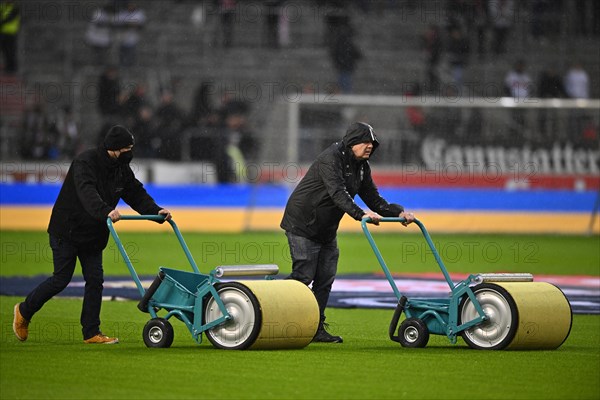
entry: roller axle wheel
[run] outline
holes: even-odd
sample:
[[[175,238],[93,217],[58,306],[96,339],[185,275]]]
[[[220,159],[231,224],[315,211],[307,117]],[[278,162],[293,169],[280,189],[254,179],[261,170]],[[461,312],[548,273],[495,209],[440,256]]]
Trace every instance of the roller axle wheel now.
[[[170,322],[163,318],[154,318],[147,322],[143,331],[143,340],[147,347],[154,348],[167,348],[171,346],[174,338],[174,333],[173,328]]]
[[[477,300],[480,304],[487,318],[485,321],[462,332],[461,335],[469,347],[476,349],[483,349],[498,350],[503,349],[511,343],[514,337],[518,327],[518,314],[516,305],[511,295],[503,288],[497,285],[484,283],[474,287],[473,292]],[[461,302],[459,309],[459,324],[475,319],[479,316],[473,303],[468,296],[465,296]]]
[[[415,318],[406,318],[401,324],[398,331],[398,338],[400,343],[403,347],[416,348],[421,348],[426,346],[428,342],[430,334],[427,326],[421,319]]]
[[[218,294],[224,305],[231,317],[231,319],[206,331],[207,339],[216,347],[222,349],[235,349],[240,350],[248,348],[253,344],[260,332],[262,320],[261,312],[257,298],[254,295],[245,285],[234,282],[215,285]],[[215,299],[211,296],[206,303],[205,310],[205,319],[207,323],[215,320],[223,315]]]

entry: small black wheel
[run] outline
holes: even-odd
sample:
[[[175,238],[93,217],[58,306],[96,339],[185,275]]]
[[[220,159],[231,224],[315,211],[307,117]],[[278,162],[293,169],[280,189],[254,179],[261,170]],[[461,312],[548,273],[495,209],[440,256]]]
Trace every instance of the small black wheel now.
[[[398,331],[399,342],[403,347],[416,348],[422,348],[426,346],[428,342],[430,334],[427,326],[421,319],[415,318],[406,318],[401,324]]]
[[[170,322],[164,318],[154,318],[147,322],[143,331],[143,340],[147,347],[154,348],[167,348],[171,346],[174,338],[174,333],[173,328]]]

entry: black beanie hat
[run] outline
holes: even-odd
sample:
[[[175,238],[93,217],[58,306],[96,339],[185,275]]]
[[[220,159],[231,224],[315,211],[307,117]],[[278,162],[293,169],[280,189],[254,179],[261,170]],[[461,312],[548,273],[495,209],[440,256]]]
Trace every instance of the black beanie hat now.
[[[132,133],[124,127],[120,125],[117,125],[110,128],[104,139],[104,147],[108,150],[119,150],[127,147],[134,144],[134,138]]]

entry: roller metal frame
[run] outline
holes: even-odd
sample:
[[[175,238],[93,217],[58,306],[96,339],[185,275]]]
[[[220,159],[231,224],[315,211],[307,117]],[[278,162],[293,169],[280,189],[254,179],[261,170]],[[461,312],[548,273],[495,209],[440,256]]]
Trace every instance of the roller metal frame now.
[[[184,252],[193,272],[181,271],[163,267],[159,268],[159,275],[147,290],[143,287],[139,277],[113,225],[111,219],[107,217],[107,226],[132,277],[142,298],[138,306],[141,311],[149,313],[152,318],[150,322],[160,319],[157,312],[163,309],[168,312],[163,318],[168,321],[173,315],[184,323],[197,343],[202,344],[202,333],[233,319],[219,295],[215,284],[220,282],[218,278],[229,275],[267,275],[273,275],[278,273],[278,267],[274,265],[253,265],[219,266],[213,269],[208,275],[201,273],[178,227],[173,219],[166,220],[171,226]],[[154,295],[164,287],[170,286],[176,288],[175,292],[194,298],[193,305],[178,300],[178,296],[158,296],[168,301],[163,302],[155,299]],[[205,322],[204,305],[212,298],[221,312],[221,316],[209,322]],[[164,222],[166,218],[162,215],[122,215],[120,220],[146,220]],[[161,340],[164,330],[157,333],[157,342]],[[176,279],[172,275],[188,280],[186,282]],[[189,282],[195,287],[195,291],[190,290]],[[167,345],[158,347],[169,347],[172,337]]]
[[[446,335],[452,344],[456,343],[459,334],[489,320],[480,302],[470,286],[484,282],[511,282],[533,281],[532,274],[471,274],[466,279],[455,284],[452,280],[423,223],[416,219],[414,223],[419,227],[450,289],[450,298],[409,299],[400,292],[391,273],[384,260],[367,226],[371,222],[371,218],[366,218],[361,221],[362,229],[386,277],[389,282],[398,301],[389,329],[389,336],[392,341],[398,342],[407,347],[425,347],[429,334]],[[462,304],[468,299],[475,311],[473,319],[466,321],[459,321]],[[406,222],[405,218],[397,217],[383,217],[380,222]],[[403,311],[406,316],[405,325],[399,329],[398,324]],[[394,333],[398,331],[398,336]]]

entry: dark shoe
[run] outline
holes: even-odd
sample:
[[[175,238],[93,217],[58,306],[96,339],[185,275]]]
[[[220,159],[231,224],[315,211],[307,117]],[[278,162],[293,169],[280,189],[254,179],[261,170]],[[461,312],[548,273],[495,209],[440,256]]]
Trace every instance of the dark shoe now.
[[[19,307],[21,303],[17,303],[14,307],[13,330],[16,336],[19,341],[23,341],[27,340],[28,336],[28,328],[29,322],[21,315]]]
[[[343,340],[341,336],[336,336],[332,335],[326,331],[325,326],[321,325],[318,329],[312,341],[312,342],[335,343],[343,343]]]

